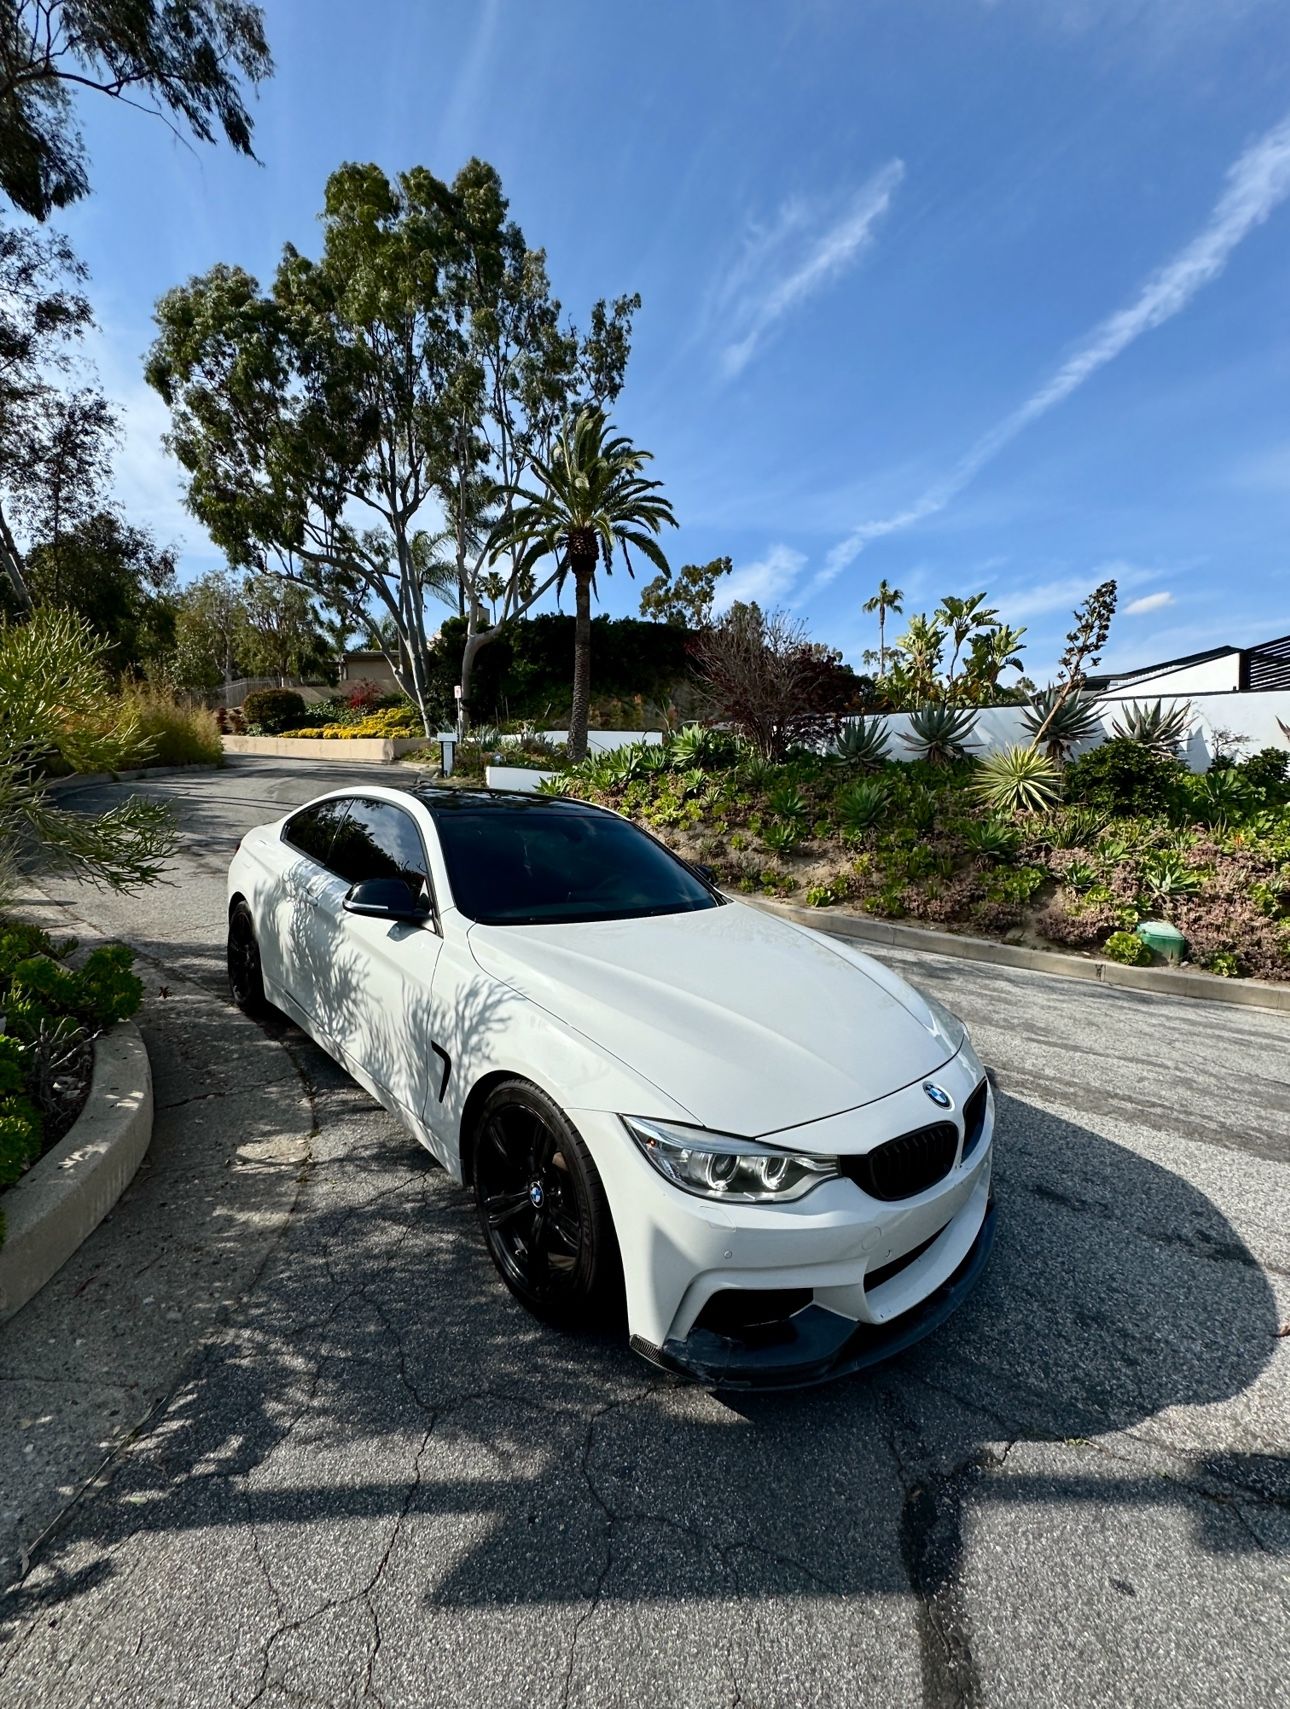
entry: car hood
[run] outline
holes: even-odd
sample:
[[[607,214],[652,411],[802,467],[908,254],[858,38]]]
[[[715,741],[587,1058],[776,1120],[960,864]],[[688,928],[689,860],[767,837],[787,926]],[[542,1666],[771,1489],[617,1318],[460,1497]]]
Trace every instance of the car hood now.
[[[707,910],[634,920],[533,926],[471,926],[469,944],[479,966],[583,1034],[688,1110],[702,1126],[752,1137],[804,1124],[868,1103],[931,1073],[954,1055],[960,1043],[905,981],[849,946],[739,903]],[[646,1108],[622,1113],[649,1115]]]

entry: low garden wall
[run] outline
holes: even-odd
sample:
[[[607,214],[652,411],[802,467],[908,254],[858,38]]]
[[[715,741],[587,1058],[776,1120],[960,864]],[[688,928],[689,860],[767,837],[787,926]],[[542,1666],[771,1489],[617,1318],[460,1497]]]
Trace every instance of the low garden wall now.
[[[115,1204],[134,1176],[151,1139],[154,1107],[150,1062],[141,1036],[135,1024],[124,1020],[96,1039],[93,1075],[85,1105],[66,1135],[0,1197],[6,1233],[0,1252],[0,1323],[13,1316],[67,1261]]]
[[[223,735],[222,741],[225,754],[289,758],[324,762],[337,761],[344,763],[390,763],[404,755],[428,746],[437,758],[437,745],[434,740],[421,737],[403,739],[375,738],[333,739]]]
[[[1113,734],[1113,725],[1135,706],[1183,707],[1189,709],[1189,730],[1179,756],[1194,773],[1207,771],[1216,751],[1215,731],[1245,739],[1247,754],[1269,747],[1286,749],[1290,743],[1280,724],[1290,727],[1290,691],[1273,690],[1256,692],[1204,692],[1189,694],[1122,694],[1100,700],[1093,707],[1101,723],[1100,735],[1072,750],[1077,757]],[[979,755],[1031,740],[1022,719],[1023,709],[1012,705],[980,709],[969,749]],[[902,739],[909,732],[911,713],[883,714],[891,736],[891,758],[910,759],[915,755]]]

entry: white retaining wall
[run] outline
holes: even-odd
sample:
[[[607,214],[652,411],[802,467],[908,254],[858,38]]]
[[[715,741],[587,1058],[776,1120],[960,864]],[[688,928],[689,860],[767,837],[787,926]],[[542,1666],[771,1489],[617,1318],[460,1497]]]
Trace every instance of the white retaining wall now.
[[[1216,749],[1215,730],[1246,738],[1247,745],[1237,750],[1240,757],[1268,747],[1290,750],[1290,738],[1279,728],[1278,719],[1290,728],[1290,690],[1246,693],[1197,693],[1189,695],[1120,695],[1096,703],[1104,740],[1113,734],[1112,727],[1132,705],[1154,705],[1158,700],[1167,710],[1179,705],[1189,708],[1189,730],[1180,755],[1193,772],[1207,771]],[[1022,707],[1005,706],[980,709],[970,751],[981,754],[1030,740],[1022,720]],[[891,758],[912,759],[913,751],[902,739],[910,728],[910,713],[878,714],[886,720],[891,739]],[[1078,746],[1077,755],[1099,744],[1096,740]]]

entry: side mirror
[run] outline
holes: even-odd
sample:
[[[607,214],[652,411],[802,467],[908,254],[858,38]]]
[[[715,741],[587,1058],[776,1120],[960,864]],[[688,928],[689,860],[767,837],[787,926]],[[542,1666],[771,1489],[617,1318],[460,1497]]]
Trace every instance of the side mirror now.
[[[429,905],[425,898],[417,898],[403,878],[377,878],[356,882],[346,894],[343,904],[345,911],[366,917],[406,922],[422,921],[429,916]]]
[[[715,868],[711,865],[699,863],[693,863],[693,869],[701,879],[714,889],[718,888],[719,876]]]

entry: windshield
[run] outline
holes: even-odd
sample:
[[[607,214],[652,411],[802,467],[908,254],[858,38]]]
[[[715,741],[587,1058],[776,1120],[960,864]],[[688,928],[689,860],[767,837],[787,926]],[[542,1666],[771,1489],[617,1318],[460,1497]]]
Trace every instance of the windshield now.
[[[434,815],[455,904],[464,915],[482,924],[499,925],[623,919],[696,910],[719,905],[719,899],[686,865],[628,822],[608,813],[576,811],[556,804],[459,808]]]

